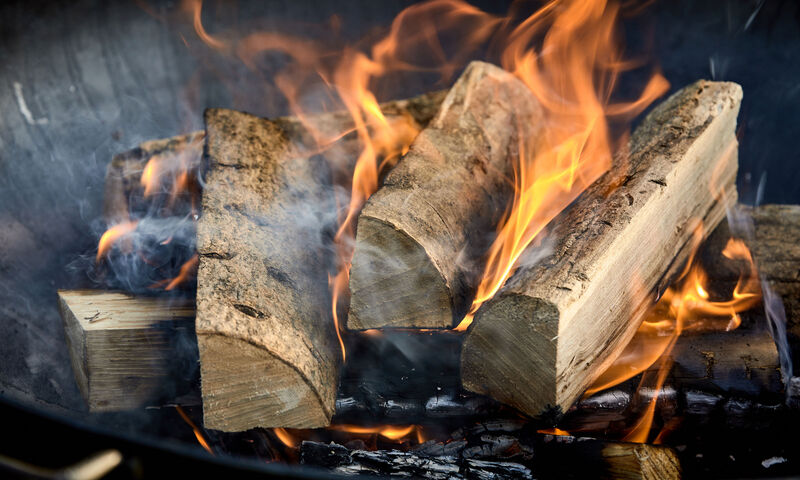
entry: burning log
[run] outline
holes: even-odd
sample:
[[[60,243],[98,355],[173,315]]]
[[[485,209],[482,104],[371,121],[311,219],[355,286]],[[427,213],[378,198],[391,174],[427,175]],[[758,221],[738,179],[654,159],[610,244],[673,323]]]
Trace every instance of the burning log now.
[[[466,389],[488,395],[535,417],[552,407],[565,411],[603,370],[613,361],[635,333],[652,300],[649,294],[691,238],[694,221],[701,219],[709,232],[724,218],[725,208],[735,201],[735,179],[737,168],[735,125],[742,89],[736,84],[700,81],[679,91],[649,114],[631,138],[629,159],[620,158],[611,170],[592,185],[575,204],[554,219],[554,252],[537,265],[521,267],[492,300],[481,306],[464,343],[462,355],[462,382]],[[721,201],[716,198],[721,189],[728,193]]]
[[[144,142],[132,150],[115,155],[107,166],[104,189],[103,218],[110,225],[129,220],[132,211],[146,210],[143,188],[141,183],[142,175],[148,162],[155,157],[165,159],[169,159],[184,155],[189,158],[199,159],[202,153],[203,143],[205,132],[199,131],[166,139],[153,140]]]
[[[203,198],[203,213],[198,224],[199,262],[196,323],[201,369],[205,427],[226,431],[239,431],[259,426],[305,428],[327,426],[333,414],[341,355],[331,314],[331,302],[328,290],[330,236],[337,210],[329,163],[315,152],[317,148],[298,119],[268,120],[229,110],[213,109],[205,113],[209,167]],[[415,122],[429,118],[430,106],[438,97],[434,94],[416,100],[397,102],[388,108],[387,122]],[[315,128],[348,131],[349,116],[329,113],[314,120]],[[348,137],[340,147],[350,152],[349,158],[357,158],[357,139]],[[309,213],[308,205],[319,210]]]
[[[489,64],[473,61],[452,88],[430,126],[418,135],[409,152],[387,177],[382,188],[370,198],[360,215],[350,278],[351,302],[347,325],[351,330],[387,327],[417,327],[448,328],[464,315],[476,283],[463,268],[465,263],[476,262],[486,247],[486,239],[476,238],[475,232],[491,232],[499,220],[511,192],[511,164],[508,160],[511,151],[519,147],[519,141],[534,136],[540,127],[541,108],[528,88],[513,75]]]
[[[72,291],[59,291],[59,305],[64,324],[74,372],[80,390],[87,402],[90,411],[108,411],[140,408],[150,401],[173,399],[191,390],[197,375],[196,361],[197,351],[194,330],[194,311],[192,302],[181,299],[166,299],[135,297],[116,292],[76,290]]]
[[[786,319],[786,331],[795,373],[800,370],[800,279],[797,274],[800,267],[800,246],[794,239],[800,238],[800,205],[764,205],[757,207],[742,207],[744,217],[752,219],[753,225],[753,237],[745,240],[752,253],[762,279],[780,299],[782,302]],[[778,306],[771,302],[770,309]],[[765,303],[771,300],[765,297]],[[780,315],[777,311],[772,313]]]

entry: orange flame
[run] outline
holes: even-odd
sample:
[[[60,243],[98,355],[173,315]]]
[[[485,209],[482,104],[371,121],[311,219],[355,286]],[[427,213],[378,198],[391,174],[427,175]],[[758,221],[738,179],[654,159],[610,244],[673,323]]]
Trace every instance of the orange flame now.
[[[746,264],[746,269],[741,272],[731,299],[726,301],[711,301],[707,288],[707,274],[695,260],[695,254],[703,238],[701,225],[695,231],[692,255],[684,271],[675,286],[668,289],[649,313],[633,338],[619,357],[592,385],[584,395],[589,395],[611,387],[645,372],[640,385],[653,384],[654,391],[659,392],[672,365],[671,353],[681,333],[688,331],[720,330],[729,331],[738,328],[741,322],[738,313],[756,305],[761,299],[760,287],[757,270],[751,254],[742,240],[731,238],[722,253],[726,258]],[[634,442],[647,442],[652,425],[657,399],[653,398],[649,402],[642,416],[623,440]],[[655,373],[648,369],[656,363],[660,363]]]
[[[104,233],[101,237],[98,243],[98,249],[96,257],[96,262],[98,262],[111,251],[111,249],[116,242],[134,232],[138,224],[138,221],[127,221],[114,225],[108,229]]]
[[[544,132],[539,138],[519,145],[519,157],[513,159],[515,170],[513,201],[509,212],[498,228],[496,239],[490,248],[484,271],[469,313],[455,329],[461,331],[467,330],[478,307],[498,291],[514,271],[521,254],[553,218],[611,166],[612,152],[607,116],[635,116],[668,89],[668,83],[660,74],[653,75],[639,98],[627,104],[609,104],[608,100],[620,72],[632,66],[620,59],[620,49],[615,39],[614,28],[619,8],[614,2],[566,0],[548,3],[513,30],[502,56],[502,66],[517,75],[531,90],[545,110]],[[544,39],[538,52],[532,45],[542,34]]]
[[[544,434],[563,436],[570,436],[570,433],[568,431],[560,429],[556,427],[553,427],[553,428],[537,430],[537,433]]]
[[[329,430],[346,432],[354,434],[377,434],[389,440],[398,441],[414,433],[418,432],[419,428],[415,425],[403,426],[382,426],[368,427],[353,425],[341,424],[343,425],[335,425],[328,427]]]
[[[296,448],[300,444],[299,440],[287,432],[287,430],[283,428],[273,428],[273,432],[282,443],[287,447],[292,448]]]
[[[215,454],[202,432],[180,406],[176,405],[175,407],[182,419],[191,427],[196,438],[199,444],[209,453],[213,456]]]

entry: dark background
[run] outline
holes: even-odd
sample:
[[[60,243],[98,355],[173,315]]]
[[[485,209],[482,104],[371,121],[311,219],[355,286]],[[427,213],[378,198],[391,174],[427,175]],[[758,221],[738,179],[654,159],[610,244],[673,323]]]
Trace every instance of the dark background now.
[[[102,226],[99,221],[105,167],[113,154],[130,148],[143,140],[166,137],[200,128],[204,107],[234,107],[268,117],[286,113],[286,108],[259,76],[214,58],[199,42],[189,26],[175,23],[177,6],[169,3],[142,6],[132,2],[4,2],[0,9],[0,290],[0,394],[63,412],[78,412],[84,408],[73,379],[56,304],[56,288],[70,288],[83,279],[81,255],[90,255]],[[735,81],[743,86],[745,96],[740,118],[740,199],[747,203],[800,203],[800,148],[800,7],[793,1],[681,1],[655,2],[637,16],[625,19],[624,31],[629,52],[657,62],[674,90],[700,78]],[[301,24],[296,33],[315,32],[313,25],[323,23],[334,13],[341,16],[343,37],[358,39],[376,26],[386,25],[409,2],[364,0],[351,2],[287,1],[208,3],[204,17],[213,32],[214,22],[258,22],[262,28]],[[642,79],[633,74],[622,83],[622,94],[638,91]],[[410,80],[397,94],[419,94],[423,86]],[[504,2],[483,2],[482,8],[497,12],[506,11]],[[26,119],[21,98],[31,113]]]

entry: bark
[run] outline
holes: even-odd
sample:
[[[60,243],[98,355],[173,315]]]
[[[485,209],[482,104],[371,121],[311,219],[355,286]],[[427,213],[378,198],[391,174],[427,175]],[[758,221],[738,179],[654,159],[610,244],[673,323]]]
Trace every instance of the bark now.
[[[327,276],[332,272],[332,238],[338,207],[331,181],[333,164],[350,171],[341,161],[352,163],[357,156],[357,140],[350,134],[325,152],[326,159],[317,154],[310,133],[295,119],[268,120],[229,110],[213,109],[206,111],[208,170],[203,197],[203,213],[198,223],[198,245],[199,261],[196,322],[200,359],[205,426],[231,432],[257,427],[282,427],[305,428],[326,426],[333,414],[341,355],[332,318]],[[387,111],[387,121],[406,124],[426,118],[436,94],[394,103]],[[314,128],[324,133],[347,131],[350,122],[345,114],[326,114],[313,118]]]
[[[552,408],[565,411],[611,363],[631,339],[653,299],[649,296],[692,237],[694,221],[701,219],[709,232],[724,218],[725,208],[735,201],[735,181],[737,166],[735,128],[742,88],[732,83],[700,81],[679,91],[649,114],[631,138],[629,157],[621,158],[570,207],[554,220],[554,252],[537,265],[520,267],[493,299],[480,308],[465,341],[462,354],[462,381],[465,389],[488,395],[535,417]],[[718,202],[709,185],[727,190],[724,199]]]
[[[540,129],[542,109],[529,89],[513,75],[489,64],[473,61],[449,92],[437,116],[413,143],[409,152],[387,177],[382,188],[370,198],[360,215],[350,278],[351,302],[347,326],[351,329],[390,327],[415,327],[448,328],[463,317],[476,285],[473,272],[490,239],[482,232],[493,232],[507,204],[512,188],[512,160],[521,140],[532,139]]]

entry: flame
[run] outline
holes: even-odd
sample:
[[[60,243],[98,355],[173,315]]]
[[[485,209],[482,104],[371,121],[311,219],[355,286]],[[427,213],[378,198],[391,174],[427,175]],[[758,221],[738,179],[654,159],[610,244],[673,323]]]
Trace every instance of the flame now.
[[[561,436],[570,436],[570,433],[568,431],[560,429],[556,427],[553,427],[553,428],[537,430],[537,433],[544,434],[556,435]]]
[[[614,28],[619,7],[614,1],[550,1],[514,29],[509,36],[509,42],[502,55],[502,66],[516,75],[529,87],[545,110],[544,131],[539,138],[520,142],[518,157],[514,159],[514,196],[510,210],[497,229],[497,236],[489,250],[484,271],[469,313],[455,329],[462,332],[468,328],[477,309],[497,292],[514,271],[521,254],[553,218],[610,167],[612,159],[612,142],[609,135],[608,117],[631,117],[639,113],[668,89],[668,82],[659,74],[653,74],[639,98],[629,103],[608,104],[618,73],[633,66],[621,60],[620,48],[615,39]],[[535,49],[536,39],[543,36],[542,47]]]
[[[211,448],[203,433],[190,418],[180,406],[176,405],[175,407],[177,411],[183,420],[191,427],[196,438],[199,444],[209,453],[213,456],[215,453]]]
[[[715,330],[729,331],[739,327],[741,320],[738,314],[754,306],[762,299],[757,269],[750,251],[742,240],[734,238],[729,239],[722,253],[726,258],[746,266],[742,271],[730,299],[725,301],[711,300],[707,288],[708,281],[707,274],[696,260],[696,253],[703,238],[703,230],[701,225],[695,229],[691,254],[686,268],[674,286],[669,288],[651,309],[635,335],[622,353],[608,369],[602,373],[584,395],[589,395],[611,387],[644,372],[640,385],[651,385],[655,392],[659,392],[673,363],[670,354],[682,332]],[[658,396],[650,400],[643,414],[623,440],[634,442],[646,442],[649,436]],[[657,364],[655,374],[650,367]]]
[[[138,225],[138,221],[127,221],[112,226],[104,232],[98,243],[98,250],[96,256],[96,262],[98,262],[109,253],[114,244],[121,239],[126,237],[133,233]]]
[[[296,448],[300,444],[299,440],[287,432],[287,430],[283,428],[273,428],[273,432],[280,441],[287,447],[292,448]]]
[[[346,432],[354,434],[377,434],[389,440],[398,441],[412,434],[419,432],[419,427],[415,425],[401,426],[381,426],[369,427],[345,424],[328,426],[328,430]]]
[[[172,290],[189,279],[196,275],[199,259],[198,255],[195,254],[181,266],[178,276],[168,281],[167,285],[164,289],[168,291]]]

